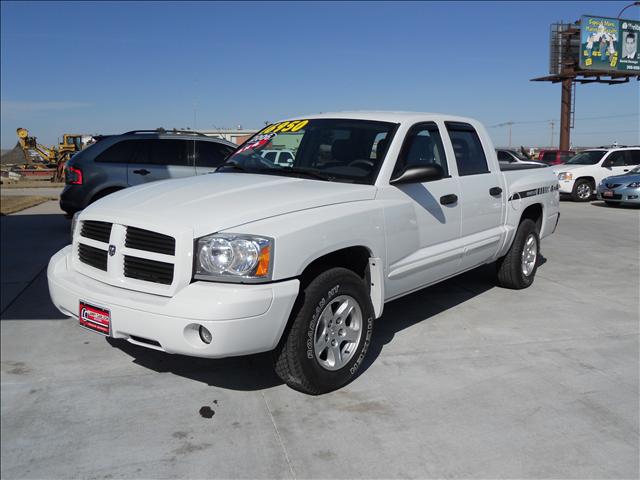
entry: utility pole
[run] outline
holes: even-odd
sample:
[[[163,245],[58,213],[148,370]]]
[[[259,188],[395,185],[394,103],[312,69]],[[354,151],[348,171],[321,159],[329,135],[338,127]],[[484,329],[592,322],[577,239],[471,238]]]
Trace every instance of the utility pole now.
[[[508,137],[508,145],[510,149],[512,145],[512,125],[515,123],[512,121],[508,121],[507,124],[509,128]]]
[[[562,80],[561,105],[560,128],[560,133],[559,146],[560,150],[569,150],[570,140],[571,115],[572,95],[572,87],[573,79],[567,78]]]
[[[554,130],[555,122],[552,118],[552,120],[550,120],[551,132],[551,137],[550,146],[553,147],[554,143]]]

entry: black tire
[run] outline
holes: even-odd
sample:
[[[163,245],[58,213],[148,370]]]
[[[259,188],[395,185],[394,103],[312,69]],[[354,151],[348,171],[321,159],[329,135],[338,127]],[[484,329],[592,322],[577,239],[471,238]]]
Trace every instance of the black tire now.
[[[523,219],[519,226],[512,244],[507,254],[497,261],[497,275],[498,283],[501,287],[513,289],[522,289],[530,286],[534,280],[538,265],[540,246],[539,236],[537,230],[536,223],[529,219]],[[535,263],[531,272],[527,276],[523,271],[522,258],[526,243],[531,236],[535,239],[536,245],[536,252]]]
[[[577,202],[586,202],[591,200],[594,194],[594,185],[590,180],[586,179],[578,179],[575,183],[571,195],[572,199]],[[588,192],[586,195],[585,193],[588,187]]]
[[[285,333],[280,343],[274,352],[274,368],[279,377],[292,388],[304,393],[316,395],[332,391],[346,384],[354,378],[366,354],[370,344],[374,319],[373,309],[363,279],[350,270],[343,268],[333,268],[320,274],[302,290],[293,311],[289,329]],[[324,368],[316,357],[314,345],[314,334],[322,311],[344,296],[351,297],[360,307],[361,317],[357,347],[350,353],[349,359],[342,368],[331,371]]]
[[[605,200],[604,202],[607,206],[612,207],[616,207],[618,206],[618,202],[611,201],[607,201]]]

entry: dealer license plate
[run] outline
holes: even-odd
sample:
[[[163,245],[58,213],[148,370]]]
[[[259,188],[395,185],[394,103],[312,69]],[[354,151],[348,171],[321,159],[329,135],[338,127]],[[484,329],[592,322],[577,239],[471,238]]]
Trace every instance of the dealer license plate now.
[[[104,335],[109,336],[110,334],[110,311],[104,308],[89,304],[83,301],[80,301],[79,306],[79,323],[81,326]]]
[[[604,190],[602,194],[603,197],[613,197],[614,193],[613,191],[609,190]]]

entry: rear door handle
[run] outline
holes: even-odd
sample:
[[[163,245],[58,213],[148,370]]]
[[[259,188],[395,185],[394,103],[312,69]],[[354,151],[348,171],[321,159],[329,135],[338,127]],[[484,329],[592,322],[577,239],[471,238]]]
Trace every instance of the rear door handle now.
[[[148,174],[151,173],[151,172],[145,169],[136,169],[138,170],[133,170],[133,173],[136,174],[143,175],[143,176]]]
[[[498,196],[502,194],[502,189],[499,187],[494,187],[490,188],[489,192],[491,196]]]
[[[448,205],[456,203],[458,199],[457,195],[453,194],[449,194],[441,197],[440,198],[440,204],[444,205]]]

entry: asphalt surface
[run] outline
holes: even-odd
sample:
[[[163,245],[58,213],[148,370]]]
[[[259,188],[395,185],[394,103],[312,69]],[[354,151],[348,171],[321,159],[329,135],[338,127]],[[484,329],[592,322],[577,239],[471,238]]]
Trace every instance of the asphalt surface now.
[[[305,396],[286,387],[272,373],[268,354],[221,360],[204,360],[163,354],[89,333],[56,311],[49,300],[44,269],[51,254],[68,242],[68,225],[53,201],[20,214],[2,218],[1,411],[1,478],[145,478],[154,477],[333,478],[461,477],[482,478],[639,478],[639,210],[606,208],[599,202],[586,204],[562,203],[559,232],[542,242],[544,261],[531,288],[519,292],[496,288],[486,267],[388,304],[377,325],[368,361],[357,379],[339,391],[319,397]]]

